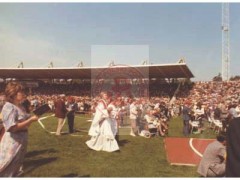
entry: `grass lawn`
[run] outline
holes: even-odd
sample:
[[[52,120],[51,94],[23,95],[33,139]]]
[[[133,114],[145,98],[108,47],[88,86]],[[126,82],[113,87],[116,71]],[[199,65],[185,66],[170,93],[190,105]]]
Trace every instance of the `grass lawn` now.
[[[99,152],[91,150],[84,144],[90,138],[87,133],[91,123],[87,121],[90,117],[82,115],[78,115],[75,119],[75,128],[83,131],[74,134],[74,136],[67,134],[59,136],[45,132],[38,123],[33,123],[29,131],[29,138],[28,151],[24,163],[24,172],[23,177],[198,177],[196,171],[196,167],[180,166],[172,166],[167,162],[165,150],[164,148],[163,137],[154,137],[149,139],[138,136],[139,137],[134,137],[127,135],[120,135],[120,152],[106,153],[108,152]],[[178,117],[172,119],[170,122],[169,136],[174,137],[183,137],[182,132],[182,119]],[[55,131],[57,126],[57,120],[55,117],[51,117],[42,121],[48,130]],[[216,135],[211,130],[207,129],[201,134],[194,134],[190,137],[201,138],[215,138]],[[121,128],[119,133],[126,134],[127,129]],[[67,122],[64,127],[63,131],[67,131]]]

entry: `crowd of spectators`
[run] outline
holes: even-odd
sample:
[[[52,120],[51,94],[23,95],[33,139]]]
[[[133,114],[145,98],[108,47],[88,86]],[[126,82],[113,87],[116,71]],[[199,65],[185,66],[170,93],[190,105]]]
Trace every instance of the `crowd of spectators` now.
[[[144,82],[144,87],[147,87],[149,91],[149,97],[145,98],[141,97],[127,97],[125,94],[121,96],[121,103],[123,107],[128,106],[130,99],[135,99],[142,107],[142,103],[144,103],[151,107],[157,107],[159,104],[164,103],[168,110],[168,117],[179,116],[181,112],[184,102],[188,102],[195,116],[200,113],[202,115],[207,119],[218,110],[220,114],[227,114],[231,108],[230,114],[234,116],[239,116],[240,110],[239,104],[240,100],[240,81],[218,82],[211,81],[209,82],[196,82],[180,83],[167,83],[162,81],[154,80],[156,81]],[[36,107],[43,104],[48,103],[52,110],[54,110],[54,102],[59,95],[63,94],[74,97],[78,107],[77,111],[82,112],[89,112],[93,109],[98,100],[98,97],[91,97],[91,87],[92,89],[91,82],[76,83],[62,84],[42,83],[39,87],[33,88],[29,91],[29,99],[33,107]],[[131,89],[136,89],[142,85],[141,83],[134,83],[130,85],[135,87]],[[1,83],[0,87],[0,91],[4,91],[5,85]],[[200,112],[196,112],[198,108]]]

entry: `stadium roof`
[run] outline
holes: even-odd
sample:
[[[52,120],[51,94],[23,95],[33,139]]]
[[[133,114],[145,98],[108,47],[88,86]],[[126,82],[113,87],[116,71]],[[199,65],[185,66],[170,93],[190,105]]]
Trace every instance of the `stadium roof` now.
[[[119,76],[125,78],[123,77],[132,78],[139,78],[143,77],[150,78],[190,78],[194,77],[194,76],[185,63],[177,63],[173,64],[163,64],[145,65],[127,66],[123,65],[104,67],[87,67],[65,68],[0,68],[0,78],[7,79],[5,78],[28,79],[47,79],[51,78],[62,79],[90,79],[96,77],[101,78],[111,78],[120,74],[123,74]]]

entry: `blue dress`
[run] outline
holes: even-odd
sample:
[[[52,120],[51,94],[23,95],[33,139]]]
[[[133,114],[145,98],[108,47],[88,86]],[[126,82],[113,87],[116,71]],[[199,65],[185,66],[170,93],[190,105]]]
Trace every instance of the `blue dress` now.
[[[16,176],[19,171],[19,170],[23,163],[24,157],[26,153],[27,150],[28,134],[27,130],[20,131],[16,132],[9,132],[10,128],[18,123],[27,119],[31,116],[18,107],[11,103],[7,102],[4,106],[2,110],[2,115],[3,125],[5,129],[5,132],[0,143],[0,177],[12,177]]]

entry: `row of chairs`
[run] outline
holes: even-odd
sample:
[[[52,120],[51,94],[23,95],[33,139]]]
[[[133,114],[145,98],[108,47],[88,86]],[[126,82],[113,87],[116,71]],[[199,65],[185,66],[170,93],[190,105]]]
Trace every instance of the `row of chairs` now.
[[[200,132],[203,130],[200,128],[203,128],[203,121],[204,117],[201,115],[198,115],[190,117],[193,119],[189,122],[190,128],[190,132],[191,134],[195,132],[199,133]]]
[[[208,116],[208,118],[209,128],[213,129],[216,134],[217,132],[217,134],[223,130],[223,124],[221,120],[216,119],[215,120],[213,116]],[[195,119],[195,120],[190,121],[190,132],[191,134],[196,131],[198,132],[202,125],[201,124],[199,120]]]
[[[199,121],[195,121],[191,120],[189,123],[190,127],[190,131],[191,135],[194,131],[198,131],[200,126],[199,123],[200,125]]]
[[[215,133],[218,133],[222,131],[223,129],[223,124],[221,120],[217,119],[216,119],[212,116],[210,116],[208,117],[209,127],[213,129]]]

